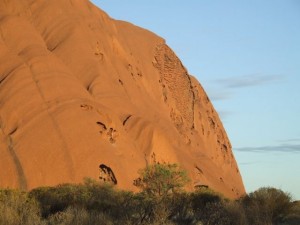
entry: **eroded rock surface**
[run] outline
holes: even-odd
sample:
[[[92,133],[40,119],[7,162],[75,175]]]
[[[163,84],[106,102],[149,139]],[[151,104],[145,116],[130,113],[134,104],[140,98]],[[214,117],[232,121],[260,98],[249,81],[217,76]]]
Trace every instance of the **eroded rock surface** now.
[[[240,174],[232,152],[231,146],[221,122],[208,97],[197,80],[190,75],[172,50],[168,47],[163,39],[148,31],[125,22],[114,20],[87,0],[2,0],[0,4],[0,186],[28,189],[43,185],[54,185],[67,182],[80,182],[86,177],[109,181],[123,188],[135,190],[133,182],[138,175],[138,170],[144,167],[154,153],[159,161],[177,163],[187,170],[192,181],[188,188],[191,190],[198,186],[208,186],[230,197],[237,197],[245,192]]]

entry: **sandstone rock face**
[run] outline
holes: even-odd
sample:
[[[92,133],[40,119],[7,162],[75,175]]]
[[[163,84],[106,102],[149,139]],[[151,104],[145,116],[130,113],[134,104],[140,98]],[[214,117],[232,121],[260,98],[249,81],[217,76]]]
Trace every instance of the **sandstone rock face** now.
[[[144,168],[154,154],[158,161],[177,163],[187,170],[192,182],[188,185],[190,190],[200,185],[207,185],[229,197],[235,198],[245,193],[241,177],[226,133],[218,116],[205,92],[196,79],[190,76],[176,55],[165,43],[163,39],[148,31],[126,22],[114,20],[87,0],[1,0],[0,5],[0,186],[27,189],[45,185],[54,185],[67,182],[81,182],[86,177],[112,182],[121,188],[135,190],[133,183],[139,169]]]

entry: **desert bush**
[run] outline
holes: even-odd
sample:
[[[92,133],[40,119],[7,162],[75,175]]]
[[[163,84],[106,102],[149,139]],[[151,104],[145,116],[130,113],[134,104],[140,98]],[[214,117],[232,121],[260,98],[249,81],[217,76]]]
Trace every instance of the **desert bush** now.
[[[139,177],[135,181],[135,185],[145,192],[149,195],[154,196],[165,196],[171,193],[179,192],[189,181],[186,171],[182,169],[176,164],[165,163],[161,163],[154,161],[154,163],[148,165],[143,169],[139,171]]]
[[[112,225],[114,224],[111,218],[105,214],[96,212],[94,211],[89,211],[83,208],[79,207],[71,207],[73,206],[69,207],[65,210],[64,211],[55,213],[48,217],[47,221],[47,225],[104,225],[102,224],[108,225]]]
[[[54,187],[43,187],[34,189],[28,193],[15,190],[0,190],[0,225],[96,225],[101,224],[112,225],[118,224],[131,225],[218,225],[266,225],[270,224],[279,225],[294,225],[299,224],[300,218],[300,206],[299,202],[291,202],[290,195],[280,190],[273,188],[262,188],[236,201],[226,199],[221,195],[207,188],[200,189],[194,192],[174,191],[163,184],[159,184],[158,187],[168,191],[159,192],[155,186],[154,191],[142,191],[138,193],[119,190],[110,185],[104,184],[100,184],[91,180],[86,180],[84,184],[65,184]],[[161,178],[157,179],[162,182]]]
[[[30,196],[36,199],[40,204],[42,215],[44,219],[51,217],[51,221],[62,219],[74,218],[72,213],[75,209],[80,211],[81,219],[84,218],[85,212],[93,213],[88,215],[87,218],[93,218],[97,215],[104,215],[110,218],[112,218],[117,225],[117,221],[124,221],[130,219],[135,214],[134,193],[127,191],[116,190],[111,184],[101,184],[89,181],[82,184],[65,184],[54,187],[44,187],[35,189],[30,192]]]
[[[283,225],[299,225],[300,223],[300,201],[296,201],[292,203],[292,206],[287,216],[283,219],[282,224]]]
[[[119,209],[124,211],[124,208],[126,209],[126,213],[124,213],[123,211],[121,219],[119,216],[119,219],[127,221],[127,224],[138,224],[142,225],[151,224],[155,224],[156,222],[154,221],[159,221],[162,223],[160,224],[165,224],[169,215],[167,206],[166,205],[161,198],[150,197],[143,192],[141,193],[132,194],[131,198],[127,200],[126,207],[120,207],[121,208]]]
[[[190,194],[191,198],[191,202],[193,213],[193,222],[198,223],[216,225],[220,224],[221,225],[246,225],[247,223],[245,216],[244,210],[240,206],[240,202],[231,200],[225,198],[219,193],[215,192],[211,189],[207,188],[202,188]]]
[[[22,191],[4,189],[6,190],[0,190],[0,224],[3,225],[39,225],[43,224],[40,218],[40,212],[39,207],[35,199],[29,197],[27,193]]]
[[[202,188],[204,189],[199,189],[192,193],[191,194],[192,204],[193,210],[197,212],[197,211],[201,212],[206,206],[207,204],[212,203],[220,203],[222,200],[222,196],[218,193],[214,192],[212,189],[206,188]]]
[[[224,206],[227,213],[227,217],[229,218],[230,222],[231,225],[246,225],[248,224],[244,208],[240,206],[242,205],[241,204],[239,200],[228,200],[224,202]]]
[[[86,204],[87,200],[90,196],[85,187],[81,185],[66,184],[62,184],[55,187],[42,187],[32,190],[29,194],[31,197],[36,199],[40,204],[42,215],[45,218],[52,214],[63,211],[70,206],[77,206]]]
[[[154,157],[154,162],[146,166],[146,168],[139,170],[139,177],[133,182],[137,187],[141,189],[141,192],[135,195],[131,202],[134,206],[133,213],[131,217],[131,221],[135,224],[172,224],[171,219],[174,213],[172,202],[174,203],[174,196],[182,191],[184,187],[189,181],[186,171],[182,170],[177,164],[163,163],[157,162]]]
[[[269,187],[263,187],[251,193],[243,198],[242,203],[244,207],[246,215],[247,215],[248,223],[258,225],[279,224],[283,223],[286,216],[288,216],[292,208],[291,198],[290,194],[278,189]]]
[[[192,200],[191,193],[183,192],[181,193],[177,193],[170,197],[169,204],[171,209],[171,213],[170,218],[175,224],[182,225],[188,224],[192,225],[197,224],[197,222],[194,215],[194,211],[192,205]]]

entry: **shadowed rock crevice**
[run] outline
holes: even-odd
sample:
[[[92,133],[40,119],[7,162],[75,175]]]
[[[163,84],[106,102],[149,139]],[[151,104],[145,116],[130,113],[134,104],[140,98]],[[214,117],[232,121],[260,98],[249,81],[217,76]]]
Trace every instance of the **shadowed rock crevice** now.
[[[81,109],[82,109],[86,111],[88,111],[93,110],[93,106],[92,106],[88,104],[82,104],[80,105]]]
[[[133,115],[128,115],[125,119],[122,124],[124,125],[122,126],[125,126],[127,122],[131,117]]]
[[[22,190],[27,190],[27,182],[23,167],[16,152],[15,152],[13,140],[11,136],[13,133],[17,131],[17,128],[13,130],[10,134],[6,135],[3,129],[2,128],[3,125],[1,117],[0,118],[0,130],[4,138],[5,139],[6,139],[7,150],[15,167],[15,169],[17,173],[18,187]],[[0,151],[4,151],[4,149],[0,149]]]
[[[115,185],[117,185],[117,183],[118,183],[114,173],[111,168],[105,165],[105,164],[101,164],[99,165],[100,173],[99,179],[104,182],[111,183]]]
[[[116,142],[116,138],[119,136],[117,130],[112,127],[108,127],[102,122],[98,121],[96,122],[100,129],[99,132],[101,135],[102,136],[108,139],[112,144]]]
[[[106,130],[107,130],[107,128],[105,124],[99,121],[95,122],[100,126],[101,130],[99,132],[101,133]]]

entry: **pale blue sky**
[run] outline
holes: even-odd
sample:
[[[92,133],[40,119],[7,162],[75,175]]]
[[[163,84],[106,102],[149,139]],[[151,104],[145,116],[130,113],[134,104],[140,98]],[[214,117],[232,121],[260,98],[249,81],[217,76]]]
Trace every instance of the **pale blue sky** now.
[[[149,1],[125,0],[93,0],[94,3],[114,18],[128,21],[151,31],[166,39],[168,45],[174,50],[190,73],[196,77],[204,87],[221,117],[234,149],[234,153],[240,168],[247,191],[250,192],[262,186],[272,186],[291,193],[295,199],[300,199],[300,87],[300,0],[254,0],[250,1],[236,0],[191,0],[187,1],[171,0],[155,0]]]

